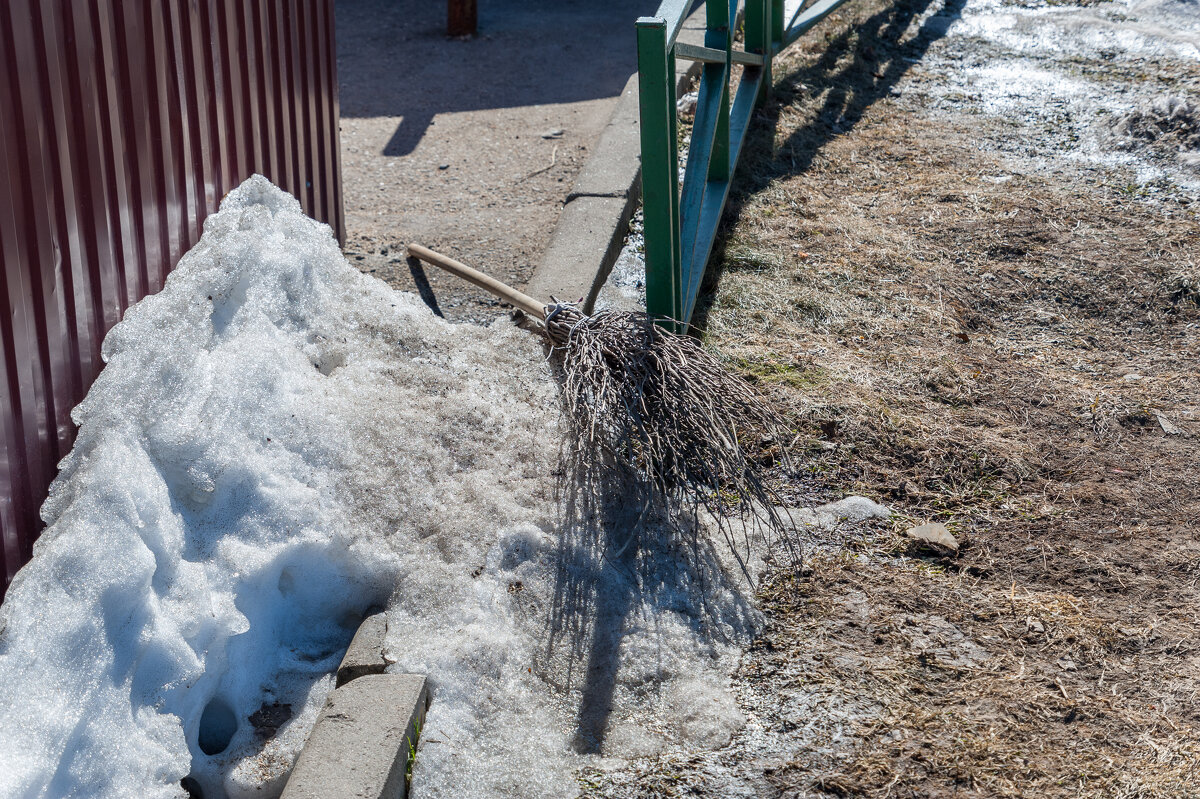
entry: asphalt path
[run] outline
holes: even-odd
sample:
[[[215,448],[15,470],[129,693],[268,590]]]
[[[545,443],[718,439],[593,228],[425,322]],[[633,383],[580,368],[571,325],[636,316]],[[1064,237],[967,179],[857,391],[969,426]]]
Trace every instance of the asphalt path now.
[[[479,35],[456,39],[445,36],[445,3],[426,0],[339,0],[336,6],[341,117],[341,148],[347,231],[346,254],[353,264],[404,291],[421,287],[403,256],[403,243],[413,240],[444,252],[519,288],[525,285],[547,245],[575,177],[595,145],[636,62],[634,21],[656,9],[656,0],[479,0]],[[428,272],[429,291],[446,318],[486,322],[502,311],[494,300],[450,277]]]

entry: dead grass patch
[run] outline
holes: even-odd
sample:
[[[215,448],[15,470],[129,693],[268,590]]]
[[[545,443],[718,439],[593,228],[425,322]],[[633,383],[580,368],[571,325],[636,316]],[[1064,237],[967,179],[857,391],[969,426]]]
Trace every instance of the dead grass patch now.
[[[785,793],[804,789],[851,796],[1189,796],[1200,765],[1193,719],[1178,719],[1180,694],[1159,668],[1176,659],[1168,646],[1152,646],[1162,632],[1114,624],[1110,614],[1087,597],[1071,592],[1026,588],[920,562],[834,558],[821,561],[807,578],[781,577],[762,592],[776,624],[751,661],[813,653],[813,639],[820,640],[819,656],[806,665],[809,679],[854,694],[865,693],[881,705],[881,712],[855,730],[859,744],[848,761],[831,773],[807,763],[790,764],[772,773],[771,783]],[[846,613],[839,597],[862,596],[859,613]]]
[[[1194,797],[1197,785],[1200,659],[1195,643],[1200,503],[1195,452],[1200,414],[1200,314],[1194,280],[1200,227],[1185,207],[1141,204],[1120,190],[1021,173],[978,147],[977,121],[932,120],[877,90],[901,46],[865,27],[827,58],[800,51],[781,83],[773,137],[753,144],[718,274],[703,319],[707,346],[776,396],[810,446],[807,472],[847,491],[887,499],[900,513],[895,529],[848,556],[819,558],[805,575],[778,574],[761,594],[773,624],[745,665],[742,678],[787,694],[817,685],[879,708],[856,726],[844,759],[795,756],[763,773],[779,795]],[[898,534],[908,523],[941,519],[969,544],[957,561],[910,560]],[[852,113],[856,123],[844,136],[832,127]]]

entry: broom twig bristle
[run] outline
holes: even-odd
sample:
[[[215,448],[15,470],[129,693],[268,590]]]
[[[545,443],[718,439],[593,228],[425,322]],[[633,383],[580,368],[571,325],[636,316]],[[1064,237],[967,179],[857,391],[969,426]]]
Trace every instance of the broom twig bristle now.
[[[655,319],[647,313],[603,310],[588,316],[572,305],[557,304],[547,311],[544,331],[561,357],[567,418],[573,429],[573,457],[600,469],[617,462],[630,467],[672,507],[708,510],[741,563],[749,542],[736,532],[731,519],[741,519],[743,531],[762,530],[768,546],[782,545],[793,564],[799,566],[801,554],[789,537],[778,509],[779,500],[747,446],[770,439],[786,441],[786,423],[745,379],[727,370],[693,338],[672,333],[655,324]]]
[[[708,510],[744,569],[752,528],[764,531],[768,545],[782,543],[796,566],[801,556],[786,534],[776,495],[765,478],[763,468],[750,457],[743,442],[771,438],[783,443],[786,425],[745,380],[727,371],[692,338],[676,335],[656,325],[654,317],[645,313],[604,310],[587,316],[576,305],[554,301],[549,306],[443,254],[410,242],[408,255],[439,267],[492,293],[534,318],[562,358],[567,418],[571,431],[562,474],[576,485],[567,493],[584,502],[573,505],[588,517],[607,498],[588,495],[600,491],[615,469],[651,487],[646,508],[658,498],[667,510],[683,507]],[[739,549],[733,518],[742,520],[744,549]]]

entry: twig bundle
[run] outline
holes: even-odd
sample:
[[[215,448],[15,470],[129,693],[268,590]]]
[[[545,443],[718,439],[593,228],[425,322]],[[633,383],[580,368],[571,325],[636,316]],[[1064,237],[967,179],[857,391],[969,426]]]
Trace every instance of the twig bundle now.
[[[668,332],[647,313],[603,310],[587,316],[573,304],[543,304],[457,262],[416,245],[409,245],[410,254],[478,284],[533,316],[561,359],[566,414],[572,433],[568,460],[588,468],[605,468],[617,463],[631,469],[672,508],[706,509],[716,521],[745,570],[743,553],[749,550],[751,531],[760,529],[771,543],[780,541],[795,564],[801,554],[792,548],[777,508],[778,499],[765,478],[763,467],[749,454],[755,447],[775,442],[784,458],[786,424],[744,379],[729,372],[693,338]],[[736,528],[729,519],[742,519]]]
[[[788,544],[776,506],[779,502],[751,453],[760,445],[778,442],[783,453],[785,424],[746,381],[728,371],[693,338],[668,332],[646,313],[604,310],[586,316],[574,306],[557,304],[548,309],[544,330],[561,354],[567,417],[575,435],[572,442],[586,462],[599,463],[622,461],[632,465],[661,496],[695,507],[704,507],[717,521],[736,555],[749,546],[749,541],[735,541],[736,529],[724,521],[731,516],[742,519],[741,535],[749,535],[751,517],[755,515],[775,540]],[[788,551],[797,561],[800,553]]]

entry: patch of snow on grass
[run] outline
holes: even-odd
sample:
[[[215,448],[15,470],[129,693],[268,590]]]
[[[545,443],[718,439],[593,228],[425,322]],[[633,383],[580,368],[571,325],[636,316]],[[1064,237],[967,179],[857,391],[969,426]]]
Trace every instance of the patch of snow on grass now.
[[[1200,55],[1200,12],[1194,0],[1118,0],[1093,4],[1036,0],[974,0],[959,7],[955,21],[922,61],[927,75],[938,74],[938,84],[925,80],[904,89],[916,96],[927,92],[934,107],[966,108],[994,120],[1006,132],[993,145],[997,151],[1016,158],[1027,170],[1057,173],[1065,167],[1093,182],[1099,181],[1140,197],[1187,197],[1199,189],[1189,154],[1167,154],[1165,146],[1146,147],[1145,142],[1113,128],[1166,93],[1189,102],[1186,75]],[[1163,80],[1178,86],[1164,88]]]
[[[1200,58],[1200,17],[1192,0],[1144,0],[1140,2],[1103,2],[1088,6],[1071,4],[1013,3],[1006,0],[983,0],[968,4],[953,29],[954,35],[982,38],[1025,56],[1052,57],[1067,55],[1091,56],[1106,52],[1112,57],[1136,58],[1155,57],[1195,60]]]

